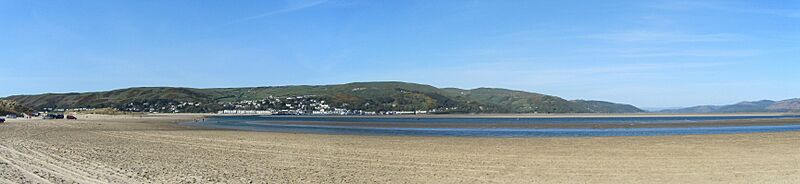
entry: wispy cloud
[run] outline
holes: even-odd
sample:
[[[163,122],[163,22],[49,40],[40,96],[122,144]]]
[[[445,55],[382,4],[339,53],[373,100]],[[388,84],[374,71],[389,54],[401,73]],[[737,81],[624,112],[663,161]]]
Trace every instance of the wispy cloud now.
[[[221,26],[226,26],[245,22],[254,20],[268,17],[276,15],[288,13],[301,10],[308,8],[314,7],[325,3],[330,0],[318,0],[314,1],[291,1],[287,6],[280,9],[270,11],[247,17],[240,18],[227,23]]]
[[[580,38],[593,39],[622,42],[665,42],[669,43],[684,42],[722,42],[743,40],[743,36],[735,34],[723,33],[700,34],[696,34],[677,32],[647,31],[626,31],[622,32],[605,33],[595,34],[591,34],[578,37]]]
[[[697,69],[718,67],[735,64],[735,62],[726,62],[713,61],[709,62],[666,62],[654,63],[648,62],[644,63],[640,62],[626,63],[613,63],[605,65],[592,66],[568,68],[552,67],[533,67],[529,64],[521,63],[489,63],[481,65],[474,65],[467,71],[475,71],[488,70],[506,73],[507,72],[532,76],[536,75],[543,76],[561,76],[567,78],[591,78],[594,76],[604,76],[615,75],[619,76],[626,75],[632,75],[645,73],[683,71]]]
[[[584,50],[590,53],[616,57],[640,58],[649,57],[745,57],[758,55],[764,53],[764,50],[754,49],[731,48],[722,46],[720,48],[721,43],[729,42],[750,41],[749,37],[743,35],[727,33],[696,33],[674,32],[652,31],[643,31],[636,30],[632,31],[617,32],[583,35],[578,37],[582,39],[597,40],[614,42],[616,46],[589,50]],[[697,45],[706,44],[704,45],[713,44],[715,48],[705,48],[687,47],[686,44]]]
[[[754,6],[743,2],[729,1],[704,1],[690,0],[676,1],[672,0],[670,1],[665,1],[653,4],[652,7],[661,9],[678,10],[684,10],[703,9],[736,13],[755,14],[775,16],[791,18],[800,18],[800,10],[794,9],[787,9],[767,8]]]
[[[707,62],[616,62],[601,64],[594,66],[585,66],[575,65],[575,67],[543,66],[541,64],[525,62],[483,63],[468,64],[447,69],[422,69],[382,73],[383,76],[395,76],[399,79],[418,81],[424,81],[434,79],[449,79],[449,85],[455,84],[460,87],[501,87],[539,92],[547,94],[557,94],[569,98],[571,90],[563,91],[556,90],[564,88],[581,91],[572,96],[586,98],[588,94],[611,87],[632,87],[625,83],[640,83],[644,81],[656,81],[674,78],[677,75],[698,75],[715,72],[715,69],[739,64],[735,62],[727,62],[711,61]]]
[[[650,3],[650,7],[661,9],[682,10],[694,9],[703,8],[712,8],[719,5],[718,4],[718,3],[710,1],[687,0],[671,0],[669,1],[657,1],[651,4]]]
[[[760,50],[746,49],[731,49],[727,50],[711,49],[664,49],[642,48],[622,48],[620,49],[600,49],[587,51],[594,53],[599,53],[603,55],[618,57],[640,58],[649,57],[743,57],[759,55],[764,52]]]

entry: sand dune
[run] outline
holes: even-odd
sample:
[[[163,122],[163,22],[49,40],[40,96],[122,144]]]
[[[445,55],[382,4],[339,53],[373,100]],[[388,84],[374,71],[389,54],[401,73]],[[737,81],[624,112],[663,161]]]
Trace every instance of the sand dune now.
[[[251,183],[515,183],[800,183],[800,132],[752,134],[649,137],[541,138],[484,138],[355,136],[254,132],[203,129],[179,126],[174,123],[194,117],[188,116],[134,117],[130,116],[80,116],[78,121],[58,120],[12,120],[0,126],[0,183]]]

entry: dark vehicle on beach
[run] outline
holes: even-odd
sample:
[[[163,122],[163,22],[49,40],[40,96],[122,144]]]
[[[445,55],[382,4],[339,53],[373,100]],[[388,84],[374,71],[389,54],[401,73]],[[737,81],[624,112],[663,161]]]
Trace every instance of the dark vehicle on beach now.
[[[42,118],[44,119],[63,119],[66,117],[62,114],[47,114],[47,115]]]
[[[72,115],[67,115],[66,118],[67,119],[73,120],[77,120],[77,117]]]
[[[0,118],[0,123],[4,123],[5,121],[5,119],[4,118]]]

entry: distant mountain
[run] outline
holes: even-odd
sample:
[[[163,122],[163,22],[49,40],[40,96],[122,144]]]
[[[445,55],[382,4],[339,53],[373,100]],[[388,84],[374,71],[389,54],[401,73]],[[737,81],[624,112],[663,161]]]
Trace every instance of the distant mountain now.
[[[642,110],[630,105],[612,103],[608,102],[579,100],[571,101],[554,96],[528,92],[494,88],[481,88],[468,90],[453,88],[438,88],[428,85],[399,82],[361,82],[335,85],[258,87],[244,88],[221,88],[203,89],[160,87],[132,88],[101,92],[9,96],[5,98],[36,109],[49,108],[97,108],[110,107],[122,109],[137,104],[146,104],[159,107],[160,104],[177,104],[188,102],[196,104],[185,108],[182,112],[213,112],[230,108],[221,104],[236,102],[261,100],[273,97],[286,97],[303,96],[320,100],[338,108],[371,111],[402,111],[438,109],[446,113],[626,113],[643,112]]]
[[[644,110],[648,112],[659,112],[659,111],[675,109],[681,109],[686,107],[674,106],[672,107],[639,107],[639,108]]]
[[[789,99],[791,100],[775,101],[768,100],[754,101],[748,101],[730,105],[714,106],[707,105],[703,106],[698,106],[686,108],[665,110],[659,111],[666,113],[727,113],[750,112],[800,112],[800,99]]]
[[[28,113],[33,111],[33,109],[27,107],[17,103],[13,101],[5,100],[0,100],[0,116],[6,116],[4,115],[14,114],[19,115],[24,113]]]
[[[796,99],[792,99],[780,101],[776,102],[771,105],[767,107],[767,110],[776,111],[785,111],[800,112],[800,98],[794,98]]]
[[[713,113],[717,111],[721,106],[704,105],[702,106],[697,106],[685,108],[677,109],[668,109],[659,111],[657,112],[670,113]]]
[[[632,105],[624,104],[619,104],[602,101],[578,100],[574,100],[573,102],[580,104],[583,108],[587,109],[592,112],[599,113],[621,113],[640,112],[644,112],[644,111]]]

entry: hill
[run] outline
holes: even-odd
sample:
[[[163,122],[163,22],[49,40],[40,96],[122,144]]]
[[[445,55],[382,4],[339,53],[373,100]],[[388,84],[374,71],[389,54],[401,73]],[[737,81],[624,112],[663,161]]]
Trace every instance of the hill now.
[[[47,108],[101,108],[110,107],[129,110],[154,109],[158,111],[180,108],[180,112],[214,112],[225,109],[245,108],[246,105],[253,105],[255,100],[261,102],[250,108],[270,109],[307,108],[324,103],[337,108],[370,111],[399,111],[434,110],[445,113],[621,113],[642,112],[642,110],[629,105],[595,101],[570,101],[554,96],[528,92],[493,88],[481,88],[468,90],[453,88],[439,88],[428,85],[399,82],[360,82],[335,85],[315,85],[239,88],[217,88],[205,89],[158,87],[132,88],[101,92],[29,95],[10,96],[6,98],[36,109]],[[304,100],[295,99],[291,97],[300,97]],[[268,102],[264,99],[275,99]]]
[[[796,98],[794,99],[784,100],[776,102],[767,107],[766,109],[772,111],[785,111],[796,112],[800,112],[800,98]]]
[[[9,114],[13,114],[20,115],[24,113],[29,113],[33,111],[33,109],[28,108],[13,101],[7,100],[0,100],[0,116],[4,116]]]
[[[713,106],[711,105],[698,106],[686,108],[678,109],[674,109],[659,111],[666,113],[730,113],[753,112],[800,112],[800,99],[789,99],[791,100],[775,101],[768,100],[754,101],[750,101],[742,102],[730,105]]]
[[[621,113],[640,112],[644,112],[644,111],[632,105],[624,104],[619,104],[602,101],[580,100],[574,100],[573,102],[577,103],[582,106],[582,108],[588,109],[590,112],[601,113]]]

